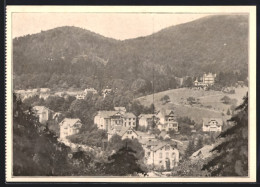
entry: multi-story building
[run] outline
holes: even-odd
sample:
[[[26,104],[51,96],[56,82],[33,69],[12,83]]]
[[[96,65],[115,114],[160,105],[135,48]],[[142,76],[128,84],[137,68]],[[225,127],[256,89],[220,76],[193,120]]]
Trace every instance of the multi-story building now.
[[[213,85],[215,82],[216,74],[214,74],[210,72],[211,73],[205,74],[207,73],[204,73],[202,79],[203,83],[207,84],[208,85]]]
[[[154,121],[155,125],[159,120],[159,119],[156,115],[152,114],[140,114],[138,118],[139,120],[139,125],[140,127],[144,127],[147,128],[150,124],[151,126]]]
[[[33,108],[33,112],[34,111],[36,116],[39,118],[39,122],[43,124],[46,124],[48,120],[52,119],[52,117],[53,111],[44,106],[34,106]]]
[[[84,100],[85,99],[87,94],[85,93],[80,93],[82,94],[77,94],[76,97],[76,99],[80,100]]]
[[[116,110],[114,111],[98,111],[98,113],[94,118],[94,122],[100,130],[101,129],[108,131],[111,127],[112,128],[116,126],[133,127],[136,127],[136,117],[133,113],[125,112],[125,110],[119,110],[119,108],[122,109],[122,107],[115,107]]]
[[[64,139],[68,136],[73,135],[79,133],[79,131],[82,126],[81,120],[77,118],[74,119],[70,118],[66,118],[64,119],[59,123],[60,129],[60,139]]]
[[[203,118],[203,131],[212,131],[216,132],[218,131],[222,131],[223,121],[221,118]]]
[[[157,140],[158,141],[149,141],[143,146],[145,151],[145,163],[148,165],[152,166],[155,170],[159,170],[161,169],[165,170],[169,170],[177,166],[178,166],[179,160],[179,153],[178,149],[172,146],[169,142],[165,142]]]
[[[216,76],[216,74],[214,74],[210,72],[211,73],[205,74],[207,73],[204,73],[201,79],[201,81],[198,81],[197,77],[196,80],[194,82],[194,86],[199,87],[207,87],[213,85],[214,85]]]
[[[166,130],[164,131],[169,131],[173,130],[178,131],[178,126],[177,117],[174,111],[172,110],[161,110],[157,115],[157,116],[160,120],[159,119],[159,124],[157,126],[160,131]]]

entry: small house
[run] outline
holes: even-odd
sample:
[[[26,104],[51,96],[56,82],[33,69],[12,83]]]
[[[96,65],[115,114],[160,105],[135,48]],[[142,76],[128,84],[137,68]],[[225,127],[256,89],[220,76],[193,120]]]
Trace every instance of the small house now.
[[[221,118],[203,118],[203,131],[208,131],[208,132],[212,131],[216,132],[218,131],[222,131],[223,121]]]
[[[59,124],[60,128],[60,139],[64,139],[68,136],[73,135],[79,133],[79,131],[82,126],[81,120],[78,118],[67,118],[63,119]]]

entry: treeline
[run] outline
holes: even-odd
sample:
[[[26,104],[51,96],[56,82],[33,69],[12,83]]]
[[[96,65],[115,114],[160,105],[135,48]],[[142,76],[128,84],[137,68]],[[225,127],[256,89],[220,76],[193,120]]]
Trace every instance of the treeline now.
[[[60,96],[50,96],[45,100],[36,96],[31,97],[24,100],[25,105],[28,108],[39,105],[40,106],[45,106],[54,111],[55,112],[60,112],[64,114],[64,116],[72,118],[80,118],[84,126],[83,131],[87,130],[94,125],[94,118],[97,113],[97,111],[102,110],[114,110],[114,107],[126,107],[127,111],[132,112],[138,117],[141,113],[153,113],[155,109],[153,104],[148,107],[143,106],[139,101],[133,100],[135,98],[131,92],[127,92],[121,95],[114,93],[107,94],[105,98],[96,94],[89,93],[84,100],[78,100],[72,96],[58,97]]]
[[[82,89],[88,86],[94,87],[99,90],[118,82],[124,89],[144,94],[151,93],[153,89],[157,92],[175,88],[180,84],[174,77],[197,76],[202,75],[203,72],[213,72],[219,74],[222,72],[231,72],[234,70],[248,72],[243,70],[247,67],[248,56],[247,52],[248,30],[248,20],[246,16],[213,16],[188,23],[167,28],[150,36],[122,41],[107,38],[80,28],[72,27],[62,27],[39,33],[13,39],[14,85],[16,89],[21,89],[42,87],[59,88],[65,89],[72,88],[78,88]],[[229,84],[234,81],[227,76],[221,84]],[[191,81],[185,83],[188,87]],[[239,79],[245,80],[245,76]]]
[[[119,149],[107,156],[107,159],[103,160],[96,160],[96,155],[90,152],[84,152],[81,150],[73,151],[68,147],[58,141],[57,136],[50,131],[47,126],[41,125],[31,109],[25,110],[27,107],[14,94],[13,101],[13,156],[13,175],[16,176],[104,176],[136,175],[139,173],[145,174],[145,168],[138,162],[140,157],[131,145],[123,144]],[[124,170],[118,170],[119,165]]]

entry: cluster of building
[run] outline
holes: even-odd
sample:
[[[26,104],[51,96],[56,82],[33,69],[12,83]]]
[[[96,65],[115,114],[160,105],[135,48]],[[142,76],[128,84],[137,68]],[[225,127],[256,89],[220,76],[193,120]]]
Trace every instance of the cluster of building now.
[[[97,115],[94,118],[94,122],[98,128],[106,131],[108,136],[108,141],[116,134],[120,136],[122,140],[127,139],[137,139],[140,143],[145,151],[145,155],[144,159],[146,164],[154,169],[171,169],[179,164],[179,152],[177,144],[183,142],[177,142],[172,140],[167,132],[173,130],[178,131],[178,124],[174,110],[163,110],[155,114],[142,114],[137,117],[132,112],[127,112],[124,107],[115,107],[113,111],[98,111]],[[66,140],[66,137],[71,135],[78,134],[83,124],[79,118],[64,118],[63,120],[59,120],[60,134],[60,139]],[[35,106],[33,109],[38,117],[40,123],[45,124],[50,120],[54,120],[58,119],[60,113],[56,113],[44,106]],[[219,118],[203,118],[203,125],[202,129],[204,132],[211,131],[222,131],[223,121]],[[149,127],[154,123],[161,132],[159,136],[156,136],[149,131]],[[136,130],[136,122],[139,121],[139,127],[146,127],[148,131],[140,131]]]
[[[148,131],[144,132],[138,131],[135,129],[137,121],[139,121],[139,127],[144,127],[148,129],[153,123],[162,131],[167,131],[174,130],[178,131],[178,124],[176,120],[176,114],[171,110],[166,110],[162,111],[157,114],[142,114],[137,117],[132,113],[126,111],[125,107],[115,107],[113,111],[98,111],[98,114],[95,116],[94,121],[98,128],[107,131],[108,137],[108,141],[116,134],[120,136],[122,140],[127,139],[137,139],[141,144],[145,151],[145,162],[146,164],[158,169],[171,169],[178,165],[179,159],[179,152],[177,148],[168,142],[160,140]]]
[[[210,72],[211,73],[206,74],[205,72],[202,77],[199,78],[199,81],[197,77],[196,80],[194,82],[194,86],[198,88],[202,88],[205,89],[209,86],[210,86],[214,85],[216,76],[216,74],[214,74]]]
[[[92,93],[94,96],[94,94],[98,94],[98,92],[96,89],[92,88],[88,88],[83,91],[77,91],[59,92],[51,93],[51,90],[48,88],[39,88],[37,89],[19,90],[15,90],[14,92],[19,95],[22,100],[24,100],[31,97],[37,96],[38,94],[39,98],[41,98],[45,100],[50,96],[55,96],[64,97],[67,95],[73,96],[77,98],[78,100],[85,99],[87,95],[87,94]],[[112,89],[111,89],[105,88],[107,89],[103,89],[101,93],[104,98],[110,93],[112,92]]]

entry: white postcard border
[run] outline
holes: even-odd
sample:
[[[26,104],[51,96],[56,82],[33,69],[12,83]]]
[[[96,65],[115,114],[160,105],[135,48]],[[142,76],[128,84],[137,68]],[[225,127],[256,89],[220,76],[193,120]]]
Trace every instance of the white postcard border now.
[[[256,157],[256,6],[175,6],[7,6],[6,17],[6,114],[5,112],[6,120],[6,140],[5,144],[6,148],[6,182],[256,182],[256,164],[257,166]],[[12,20],[11,18],[12,12],[33,12],[37,13],[50,12],[71,12],[108,13],[154,13],[175,13],[182,14],[193,13],[204,14],[208,13],[215,14],[240,14],[242,13],[249,14],[249,37],[249,83],[249,129],[249,177],[173,177],[169,178],[129,177],[63,177],[20,177],[12,176],[12,98],[12,39],[11,35],[12,29]]]

